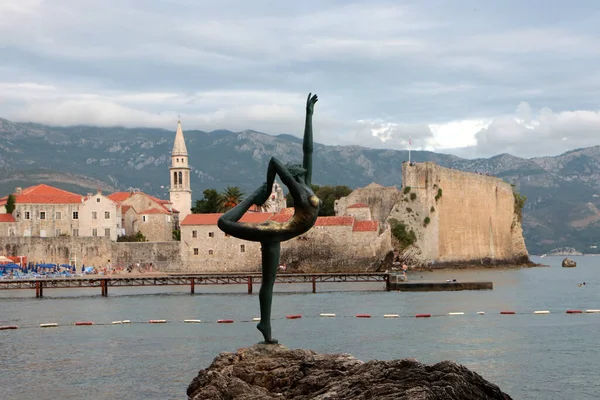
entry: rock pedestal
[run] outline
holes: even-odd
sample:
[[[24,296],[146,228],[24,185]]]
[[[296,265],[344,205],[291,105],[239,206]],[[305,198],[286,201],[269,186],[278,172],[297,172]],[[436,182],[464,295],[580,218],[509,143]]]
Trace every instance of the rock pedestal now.
[[[564,258],[562,262],[562,267],[568,268],[569,267],[576,267],[577,264],[576,263],[574,260],[568,258]]]
[[[243,348],[234,353],[221,353],[208,368],[201,370],[187,389],[188,399],[193,400],[209,399],[218,400],[232,399],[239,400],[286,399],[307,400],[311,399],[332,400],[372,399],[431,400],[493,400],[511,400],[510,396],[502,392],[498,387],[465,367],[450,361],[445,361],[429,366],[410,359],[387,361],[375,361],[363,362],[347,354],[320,354],[307,350],[290,350],[281,345],[257,345],[247,348]]]

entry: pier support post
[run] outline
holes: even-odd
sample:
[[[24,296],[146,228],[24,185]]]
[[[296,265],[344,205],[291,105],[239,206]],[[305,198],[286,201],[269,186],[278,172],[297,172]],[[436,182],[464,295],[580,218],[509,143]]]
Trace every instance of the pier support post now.
[[[102,279],[101,282],[101,289],[102,295],[103,297],[107,297],[108,293],[108,288],[107,281],[106,279]]]
[[[247,279],[248,290],[248,294],[252,294],[253,290],[253,280],[252,276],[248,276]]]
[[[316,293],[316,276],[313,275],[312,278],[312,293]]]
[[[390,291],[391,289],[391,274],[388,273],[386,276],[386,291]]]
[[[42,298],[43,296],[43,289],[42,282],[38,281],[37,283],[36,281],[36,298]]]
[[[196,279],[192,278],[190,280],[190,286],[191,294],[194,294],[195,292],[195,280]]]

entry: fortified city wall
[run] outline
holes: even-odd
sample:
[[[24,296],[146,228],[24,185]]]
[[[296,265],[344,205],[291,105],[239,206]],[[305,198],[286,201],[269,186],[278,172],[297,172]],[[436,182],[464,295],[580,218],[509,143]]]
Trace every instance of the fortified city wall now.
[[[168,242],[112,242],[108,238],[100,237],[0,237],[0,253],[7,256],[27,256],[29,262],[63,263],[67,264],[74,259],[78,268],[83,264],[88,266],[105,267],[109,258],[113,266],[126,266],[136,263],[152,263],[154,271],[173,271],[181,268],[180,246],[178,241]]]
[[[423,163],[403,164],[403,191],[402,200],[396,204],[389,217],[404,223],[417,234],[417,242],[413,249],[416,257],[422,261],[437,264],[470,264],[521,264],[529,262],[528,255],[523,236],[520,219],[516,212],[512,186],[499,178],[440,167],[432,162]]]

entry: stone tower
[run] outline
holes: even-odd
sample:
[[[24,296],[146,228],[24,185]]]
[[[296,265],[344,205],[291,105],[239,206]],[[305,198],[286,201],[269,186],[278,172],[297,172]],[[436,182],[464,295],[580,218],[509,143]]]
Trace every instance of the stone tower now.
[[[188,155],[180,120],[178,123],[171,157],[170,178],[170,200],[173,206],[179,213],[179,221],[181,222],[185,217],[191,213],[192,200],[191,196],[190,177],[190,169],[188,165]]]

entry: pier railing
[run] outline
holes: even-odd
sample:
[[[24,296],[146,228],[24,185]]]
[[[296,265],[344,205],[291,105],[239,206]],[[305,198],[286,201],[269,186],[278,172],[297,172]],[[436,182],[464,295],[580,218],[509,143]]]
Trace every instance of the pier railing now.
[[[250,295],[253,291],[253,285],[262,283],[262,274],[250,273],[233,273],[231,274],[177,274],[128,276],[124,275],[108,276],[96,275],[73,277],[61,277],[26,279],[0,279],[0,290],[12,290],[35,289],[37,298],[43,297],[44,289],[59,288],[101,288],[101,296],[108,296],[108,287],[131,287],[176,285],[190,287],[190,293],[195,293],[196,285],[236,285],[245,284]],[[334,273],[292,274],[284,273],[277,275],[275,284],[291,284],[312,283],[312,293],[316,293],[316,283],[349,283],[382,282],[386,283],[385,289],[390,291],[390,273]]]

